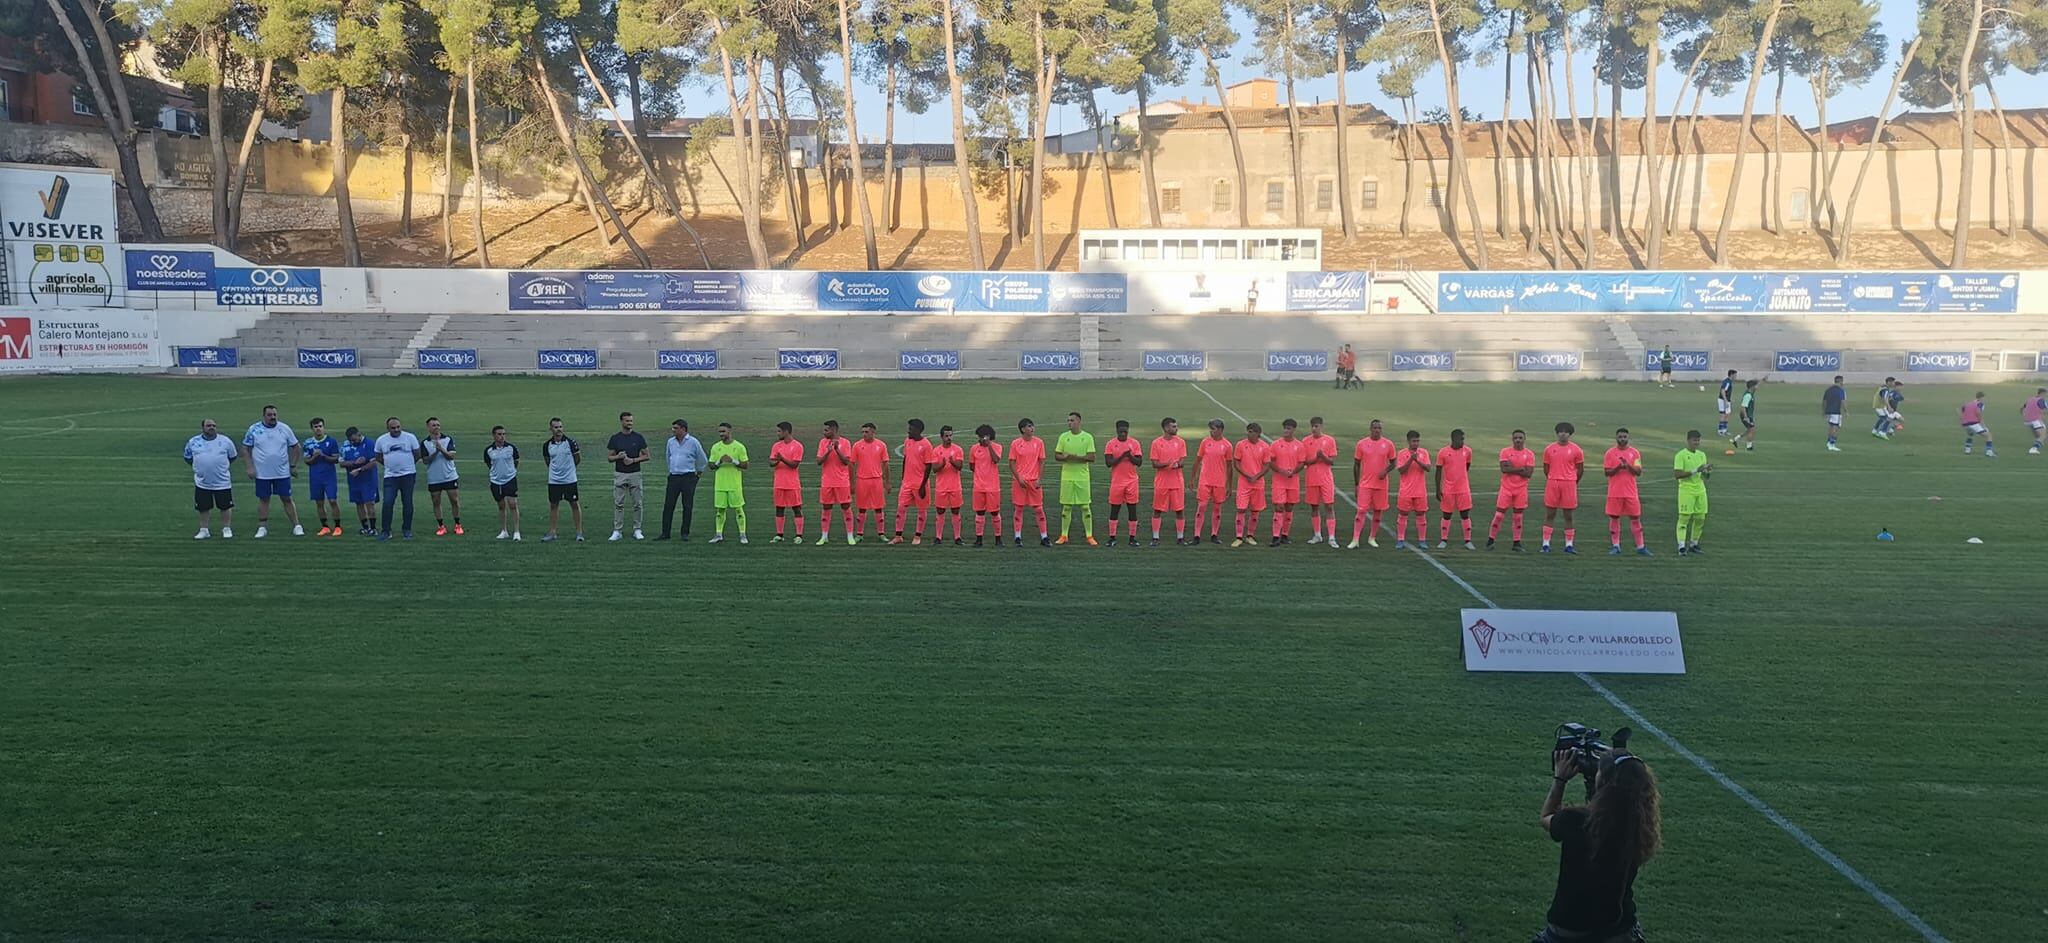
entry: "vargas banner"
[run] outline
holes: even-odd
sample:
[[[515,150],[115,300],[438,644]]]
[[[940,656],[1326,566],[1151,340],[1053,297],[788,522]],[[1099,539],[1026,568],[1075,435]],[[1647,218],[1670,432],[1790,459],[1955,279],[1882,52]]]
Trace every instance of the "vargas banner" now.
[[[158,351],[158,326],[154,312],[95,309],[53,309],[30,315],[0,317],[0,372],[29,372],[113,368],[157,367],[161,364]]]
[[[1674,612],[1462,609],[1459,631],[1467,671],[1684,674],[1685,666],[1677,618]]]
[[[1447,273],[1439,277],[1438,310],[1448,313],[1535,312],[1667,312],[1679,310],[1686,277],[1675,273],[1567,273],[1533,274]]]

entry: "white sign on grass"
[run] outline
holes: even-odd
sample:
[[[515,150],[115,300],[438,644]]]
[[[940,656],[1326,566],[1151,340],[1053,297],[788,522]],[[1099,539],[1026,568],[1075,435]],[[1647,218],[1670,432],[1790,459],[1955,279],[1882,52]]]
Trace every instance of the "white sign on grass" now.
[[[1467,671],[1631,673],[1684,674],[1685,666],[1676,613],[1668,612],[1479,609],[1463,609],[1459,628]]]

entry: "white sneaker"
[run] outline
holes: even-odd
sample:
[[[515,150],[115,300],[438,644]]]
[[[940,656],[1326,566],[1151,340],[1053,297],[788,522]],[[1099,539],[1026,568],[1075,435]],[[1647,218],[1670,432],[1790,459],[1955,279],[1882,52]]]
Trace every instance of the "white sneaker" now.
[[[1829,452],[1840,452],[1841,450],[1836,444],[1829,443],[1826,447]]]
[[[1447,549],[1449,545],[1447,540],[1441,538],[1436,545],[1436,549],[1442,550],[1443,549]]]
[[[633,532],[633,540],[644,540],[644,532],[640,529],[636,528]]]
[[[223,527],[221,533],[222,539],[231,539],[234,535],[231,527]]]
[[[749,542],[746,534],[743,533],[738,536],[738,542],[743,545],[747,545]]]
[[[1468,551],[1472,551],[1476,549],[1474,545],[1471,541],[1465,541],[1462,548]]]
[[[511,540],[515,542],[520,542],[522,539],[520,532],[514,531],[511,535]]]
[[[1367,541],[1367,546],[1370,548],[1377,548],[1379,547],[1376,536],[1368,536]]]
[[[194,537],[193,540],[203,540],[210,539],[212,535],[209,528],[200,528]]]
[[[706,542],[712,544],[722,542],[726,539],[723,534],[716,534]]]
[[[254,539],[264,539],[267,535],[267,527],[260,525],[254,535]]]
[[[501,530],[497,535],[495,539],[500,540],[505,540],[509,539],[510,535],[509,531]]]
[[[1356,539],[1354,539],[1348,544],[1347,549],[1358,549],[1361,543]]]
[[[622,540],[624,535],[619,531],[615,530],[611,534],[609,538],[608,538],[610,542],[617,542]]]
[[[305,532],[302,525],[295,524],[293,525],[292,534],[294,536],[304,536]]]
[[[1316,545],[1321,543],[1321,534],[1317,534],[1312,536],[1308,542],[1309,545]]]
[[[1327,539],[1327,546],[1332,549],[1341,549],[1338,539],[1333,535]]]

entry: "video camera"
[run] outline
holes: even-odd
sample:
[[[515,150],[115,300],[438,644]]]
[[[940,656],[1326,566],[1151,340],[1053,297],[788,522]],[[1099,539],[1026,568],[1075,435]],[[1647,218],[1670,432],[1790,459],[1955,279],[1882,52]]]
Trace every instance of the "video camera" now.
[[[1611,745],[1601,740],[1602,730],[1576,723],[1562,723],[1555,730],[1554,751],[1569,751],[1580,773],[1585,777],[1588,797],[1598,788],[1598,774],[1610,754],[1627,753],[1627,744],[1632,735],[1632,729],[1624,727],[1617,730]]]

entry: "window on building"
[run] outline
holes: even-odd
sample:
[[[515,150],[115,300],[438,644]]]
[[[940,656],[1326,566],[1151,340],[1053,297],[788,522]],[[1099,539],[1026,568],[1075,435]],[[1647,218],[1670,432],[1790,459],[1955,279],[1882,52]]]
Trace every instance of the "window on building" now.
[[[1787,209],[1787,217],[1790,222],[1797,223],[1804,223],[1808,220],[1809,192],[1806,188],[1792,190],[1791,201]]]
[[[1231,210],[1234,205],[1230,183],[1226,180],[1218,179],[1213,186],[1213,196],[1212,207],[1214,211],[1223,212]]]
[[[81,98],[75,86],[72,91],[72,109],[75,115],[90,116],[96,116],[98,113],[91,103]]]
[[[1102,243],[1098,240],[1089,239],[1082,242],[1082,253],[1081,258],[1085,261],[1099,260],[1102,256]]]
[[[1333,209],[1334,193],[1334,181],[1327,179],[1319,179],[1316,183],[1316,195],[1315,204],[1317,211],[1327,212]]]
[[[1379,182],[1371,177],[1363,180],[1361,205],[1364,210],[1377,210],[1379,203]]]
[[[1143,240],[1140,244],[1140,258],[1144,260],[1156,260],[1161,258],[1161,248],[1158,240]]]
[[[1280,181],[1269,181],[1266,186],[1265,207],[1267,212],[1277,213],[1283,211],[1285,204],[1285,183]]]
[[[1427,191],[1427,205],[1432,208],[1442,208],[1444,205],[1444,195],[1443,188],[1439,185],[1430,185]]]
[[[1182,198],[1181,187],[1177,182],[1162,186],[1160,196],[1161,210],[1165,213],[1182,213]]]

